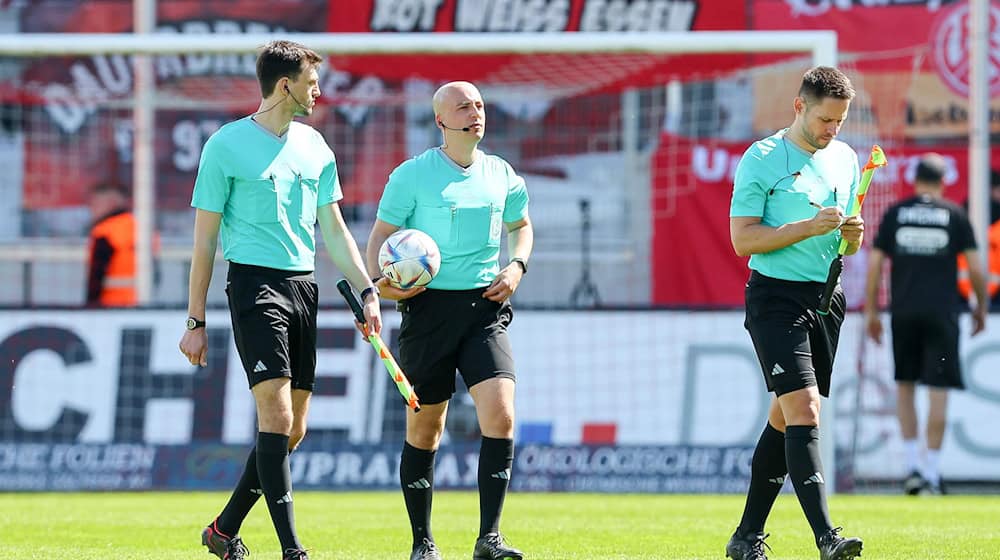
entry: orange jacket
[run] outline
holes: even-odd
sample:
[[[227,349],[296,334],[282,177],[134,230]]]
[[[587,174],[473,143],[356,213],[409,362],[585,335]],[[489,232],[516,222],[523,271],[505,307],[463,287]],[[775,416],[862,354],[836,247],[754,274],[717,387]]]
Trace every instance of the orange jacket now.
[[[988,296],[992,299],[1000,289],[1000,220],[990,226],[988,230],[988,270],[986,275]],[[973,292],[966,258],[963,254],[958,254],[958,291],[968,300]]]
[[[136,280],[135,227],[135,221],[131,212],[123,211],[111,215],[96,223],[91,230],[89,243],[90,253],[87,304],[112,307],[136,306],[138,302]]]

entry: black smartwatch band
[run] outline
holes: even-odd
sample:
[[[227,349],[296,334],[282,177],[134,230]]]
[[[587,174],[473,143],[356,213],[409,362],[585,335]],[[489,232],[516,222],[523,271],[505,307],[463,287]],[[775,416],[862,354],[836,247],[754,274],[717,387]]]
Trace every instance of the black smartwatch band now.
[[[373,294],[377,298],[380,294],[377,288],[373,286],[369,286],[361,291],[360,295],[360,299],[362,303],[366,300],[367,296]]]
[[[522,274],[526,274],[528,270],[527,262],[523,259],[519,257],[511,258],[511,263],[516,263],[520,266],[522,270]]]

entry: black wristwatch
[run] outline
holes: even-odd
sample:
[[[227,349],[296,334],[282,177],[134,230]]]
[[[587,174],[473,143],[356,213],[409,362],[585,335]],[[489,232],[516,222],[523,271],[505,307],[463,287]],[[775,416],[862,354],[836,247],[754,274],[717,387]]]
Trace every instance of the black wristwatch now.
[[[373,285],[362,290],[360,294],[360,299],[363,304],[365,300],[369,294],[373,294],[377,299],[380,295],[380,292],[377,287]]]
[[[522,270],[522,274],[527,274],[528,268],[526,260],[519,257],[515,257],[510,260],[510,263],[516,263],[520,266]]]
[[[205,327],[207,323],[203,320],[199,320],[193,317],[188,317],[186,321],[186,326],[187,330],[192,331],[198,328]]]

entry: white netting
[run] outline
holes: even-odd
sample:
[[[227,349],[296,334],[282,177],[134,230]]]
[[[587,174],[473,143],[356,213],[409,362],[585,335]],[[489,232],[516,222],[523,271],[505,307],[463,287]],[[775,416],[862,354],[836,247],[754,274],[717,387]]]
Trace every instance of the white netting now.
[[[477,79],[489,106],[489,130],[482,148],[507,158],[528,181],[537,232],[531,279],[518,294],[522,304],[569,306],[571,286],[580,286],[588,301],[598,297],[602,304],[646,305],[651,303],[650,236],[658,199],[686,191],[687,163],[674,159],[672,142],[717,141],[748,143],[767,128],[787,125],[795,81],[810,64],[808,56],[777,63],[775,55],[732,54],[690,55],[607,52],[603,53],[446,56],[455,77],[492,63]],[[9,79],[1,92],[4,110],[4,159],[21,171],[7,187],[13,196],[2,230],[5,262],[11,263],[0,301],[15,304],[78,304],[82,299],[85,269],[83,243],[91,216],[87,204],[90,189],[102,180],[130,184],[133,176],[133,71],[128,54],[98,54],[81,56],[0,58],[0,67]],[[254,111],[259,97],[252,52],[219,54],[165,54],[155,57],[154,203],[155,227],[162,241],[153,304],[177,304],[185,302],[187,263],[193,215],[188,203],[202,143],[223,123]],[[336,152],[345,193],[344,210],[359,241],[365,240],[387,173],[402,160],[440,142],[428,101],[439,80],[400,77],[399,57],[332,58],[321,75],[322,102],[308,122],[322,132]],[[789,90],[761,95],[760,90],[781,83]],[[209,300],[222,304],[222,293],[214,286]],[[321,257],[319,274],[336,274]],[[38,248],[13,250],[27,238]],[[325,301],[336,302],[335,294],[328,290]]]

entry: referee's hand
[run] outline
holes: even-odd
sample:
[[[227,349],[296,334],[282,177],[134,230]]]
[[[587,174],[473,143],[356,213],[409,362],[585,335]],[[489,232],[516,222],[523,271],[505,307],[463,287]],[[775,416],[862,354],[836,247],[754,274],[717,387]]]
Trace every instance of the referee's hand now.
[[[501,270],[494,280],[483,294],[484,298],[497,302],[503,302],[510,298],[516,290],[524,273],[519,265],[515,264],[511,264]]]
[[[396,301],[410,298],[419,294],[426,290],[424,286],[407,289],[403,289],[393,286],[386,277],[381,277],[375,284],[380,293],[380,297],[387,299]]]
[[[812,228],[812,235],[815,236],[828,234],[841,226],[844,222],[844,215],[837,206],[821,207],[819,211],[810,221]]]
[[[207,337],[205,328],[198,328],[194,330],[186,330],[179,344],[179,349],[191,364],[203,367],[207,366]]]

